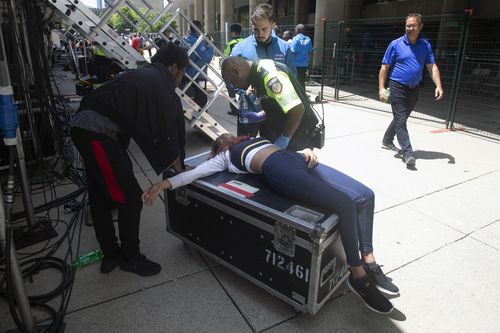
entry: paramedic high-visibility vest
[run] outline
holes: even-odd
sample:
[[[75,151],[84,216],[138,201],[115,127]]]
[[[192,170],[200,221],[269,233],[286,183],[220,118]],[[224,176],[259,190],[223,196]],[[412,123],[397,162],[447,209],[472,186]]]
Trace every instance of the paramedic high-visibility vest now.
[[[273,60],[264,59],[254,62],[252,66],[251,83],[256,88],[257,95],[262,96],[262,101],[265,112],[271,111],[269,108],[276,112],[276,105],[278,106],[282,113],[286,114],[289,110],[302,103],[291,81],[288,73],[277,68]],[[266,108],[264,100],[269,99],[274,101],[275,106]]]
[[[320,120],[313,109],[307,95],[296,78],[295,78],[286,65],[265,59],[253,62],[250,77],[250,83],[256,89],[257,96],[261,98],[261,105],[266,114],[267,127],[279,136],[281,134],[287,120],[286,117],[288,112],[295,107],[302,104],[304,108],[304,113],[298,129],[294,134],[289,144],[288,148],[294,150],[300,150],[306,147],[310,148],[315,147],[321,148],[322,145],[318,145],[311,141],[313,132]]]
[[[95,56],[99,56],[106,57],[106,54],[103,50],[96,46],[93,46],[93,52]]]
[[[231,53],[235,45],[239,43],[239,42],[243,40],[243,38],[235,38],[228,42],[225,49],[224,50],[224,56],[230,56]]]

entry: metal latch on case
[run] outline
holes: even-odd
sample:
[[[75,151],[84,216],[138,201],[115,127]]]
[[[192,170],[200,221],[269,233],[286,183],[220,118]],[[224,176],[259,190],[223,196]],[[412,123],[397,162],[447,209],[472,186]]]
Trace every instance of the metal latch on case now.
[[[185,206],[188,206],[190,203],[188,196],[188,192],[186,188],[184,187],[179,187],[181,188],[175,189],[175,197],[176,201]]]
[[[292,227],[286,224],[276,221],[274,228],[274,239],[273,243],[276,250],[281,252],[290,257],[294,257],[295,251],[295,240],[296,230]]]

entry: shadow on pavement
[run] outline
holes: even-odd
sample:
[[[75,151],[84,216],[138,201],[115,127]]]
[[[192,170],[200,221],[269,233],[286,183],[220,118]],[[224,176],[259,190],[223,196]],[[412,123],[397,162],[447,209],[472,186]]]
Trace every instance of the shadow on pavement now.
[[[407,318],[405,314],[396,308],[393,309],[393,310],[387,317],[393,320],[398,321],[406,321]]]
[[[433,151],[431,151],[418,150],[413,153],[414,157],[418,160],[420,159],[429,160],[444,159],[448,159],[448,164],[455,164],[455,159],[452,155],[445,153]]]

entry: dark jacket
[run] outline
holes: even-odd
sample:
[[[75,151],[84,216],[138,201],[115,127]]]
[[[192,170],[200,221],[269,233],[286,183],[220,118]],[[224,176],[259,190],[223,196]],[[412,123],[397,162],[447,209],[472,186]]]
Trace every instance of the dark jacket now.
[[[134,139],[141,149],[157,174],[159,174],[171,165],[178,156],[184,161],[185,130],[182,105],[180,99],[175,92],[175,81],[168,69],[162,63],[154,63],[122,74],[102,86],[88,95],[84,97],[80,105],[80,110],[88,109],[100,113],[114,122],[125,131],[126,135]]]

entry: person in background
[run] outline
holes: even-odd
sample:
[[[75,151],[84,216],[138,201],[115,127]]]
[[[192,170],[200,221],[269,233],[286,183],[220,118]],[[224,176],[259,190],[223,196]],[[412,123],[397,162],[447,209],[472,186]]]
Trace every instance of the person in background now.
[[[226,46],[224,50],[224,56],[228,57],[229,56],[230,56],[233,49],[239,42],[243,40],[241,36],[242,28],[241,24],[235,23],[230,25],[230,35],[231,39]]]
[[[291,52],[289,44],[276,36],[274,32],[275,20],[273,14],[271,5],[263,3],[256,6],[254,11],[251,16],[251,22],[253,29],[253,34],[246,38],[235,46],[231,52],[231,56],[237,56],[242,57],[248,60],[253,61],[260,59],[270,59],[274,61],[284,63],[294,75],[296,71],[293,56]]]
[[[201,42],[189,58],[192,62],[196,64],[197,67],[203,69],[205,76],[202,74],[198,75],[195,80],[196,82],[205,81],[206,83],[207,66],[211,61],[213,57],[214,51],[207,43]],[[193,100],[201,109],[205,106],[208,100],[206,93],[196,85],[192,83],[191,87],[193,90]],[[188,48],[195,44],[200,35],[195,29],[191,29],[189,35],[185,38],[185,42]],[[186,70],[187,77],[193,78],[198,73],[196,68],[191,65],[190,64]],[[193,20],[192,22],[201,32],[202,28],[202,23],[198,20]],[[185,78],[183,84],[187,84],[189,79]]]
[[[395,151],[399,151],[405,164],[410,168],[414,167],[416,163],[407,128],[407,120],[416,104],[418,97],[418,93],[424,67],[426,67],[436,87],[434,97],[438,100],[442,99],[444,95],[439,70],[436,64],[430,43],[419,36],[423,26],[422,16],[416,12],[406,16],[405,34],[401,37],[392,41],[389,45],[382,60],[382,64],[379,73],[379,99],[386,103],[386,81],[389,77],[390,101],[393,115],[393,119],[385,132],[382,142],[383,148]],[[401,150],[394,145],[393,140],[396,134]]]
[[[256,136],[259,131],[261,136],[265,137],[281,147],[286,148],[300,125],[305,109],[302,101],[296,92],[290,77],[291,74],[277,68],[275,62],[271,60],[263,60],[251,61],[238,57],[233,56],[227,58],[223,61],[221,70],[224,81],[231,83],[234,87],[247,90],[250,85],[255,88],[257,97],[261,98],[261,105],[266,114],[266,119],[255,123],[253,127],[247,126],[249,136]]]
[[[151,51],[153,48],[153,46],[150,40],[151,38],[151,36],[147,36],[147,38],[143,47],[142,45],[140,51],[143,56],[145,56],[144,50],[148,52],[148,59],[152,57],[152,53]]]
[[[104,256],[100,268],[101,273],[109,273],[119,266],[122,270],[144,276],[149,276],[159,273],[161,269],[160,265],[147,259],[139,250],[139,230],[142,207],[141,195],[142,191],[134,175],[133,166],[127,151],[130,138],[134,139],[158,175],[171,166],[178,172],[183,171],[185,136],[184,119],[181,101],[175,91],[183,76],[188,62],[188,57],[185,49],[171,44],[160,49],[152,59],[152,63],[137,69],[128,71],[112,79],[83,98],[78,111],[71,120],[71,137],[82,158],[85,167],[91,216],[96,236]],[[118,215],[119,238],[117,238],[112,215],[112,209],[117,209]]]
[[[134,34],[134,36],[131,41],[131,45],[135,50],[139,52],[141,49],[141,39],[140,39],[138,34]]]
[[[171,43],[172,39],[170,30],[166,29],[165,28],[162,33],[157,35],[153,40],[157,47],[160,48],[167,45],[167,44]],[[148,51],[150,58],[152,55],[151,51],[154,47],[154,45],[148,40],[146,44],[141,50],[142,51]]]
[[[360,297],[368,308],[377,313],[388,314],[393,310],[392,304],[380,291],[393,295],[399,295],[399,290],[383,272],[374,257],[373,245],[374,191],[345,174],[331,167],[318,163],[317,158],[312,150],[306,149],[301,153],[279,147],[264,138],[235,137],[229,134],[223,134],[216,139],[212,147],[210,159],[195,168],[156,183],[143,193],[142,200],[147,205],[151,205],[163,190],[174,189],[215,173],[227,170],[232,173],[241,174],[249,173],[262,174],[270,188],[281,195],[328,210],[333,210],[339,215],[341,239],[351,274],[348,279],[348,286],[356,295]]]
[[[291,50],[294,55],[295,63],[294,63],[297,69],[297,78],[301,86],[305,91],[305,83],[306,73],[308,69],[309,63],[309,58],[312,51],[312,42],[310,38],[304,34],[305,30],[303,24],[298,24],[296,27],[296,36],[292,39],[291,44]]]
[[[91,56],[92,54],[91,60],[88,64],[88,74],[94,77],[93,83],[103,83],[113,77],[117,74],[122,71],[122,68],[115,62],[112,59],[108,58],[106,53],[95,41],[89,49]]]
[[[236,44],[243,40],[241,37],[242,28],[241,24],[233,23],[230,27],[230,33],[231,39],[226,46],[224,50],[224,56],[228,57],[231,53]],[[228,114],[238,116],[238,109],[231,103],[229,103],[230,107],[230,111],[228,111]],[[234,99],[236,95],[234,88],[226,85],[228,92],[229,96]]]
[[[287,30],[283,32],[283,40],[284,40],[290,45],[292,41],[293,37],[293,35],[291,31],[289,30]]]
[[[251,16],[251,22],[253,30],[253,34],[246,38],[235,46],[231,52],[231,56],[237,56],[252,61],[256,61],[260,59],[268,59],[285,64],[294,76],[296,73],[293,56],[291,52],[289,44],[275,34],[276,23],[273,14],[271,5],[263,3],[256,6]],[[239,134],[247,133],[254,136],[262,129],[261,135],[271,135],[270,131],[266,131],[266,122],[260,121],[246,123],[242,123],[239,117],[237,125]],[[248,86],[246,91],[247,95],[255,94],[253,86]],[[259,99],[252,97],[254,101]],[[284,140],[280,143],[284,144]],[[259,117],[254,118],[259,120]]]

